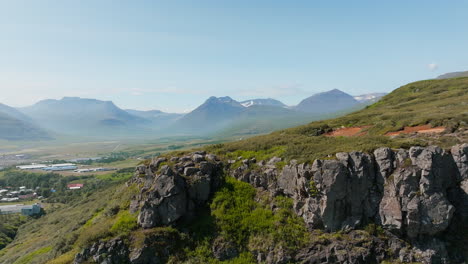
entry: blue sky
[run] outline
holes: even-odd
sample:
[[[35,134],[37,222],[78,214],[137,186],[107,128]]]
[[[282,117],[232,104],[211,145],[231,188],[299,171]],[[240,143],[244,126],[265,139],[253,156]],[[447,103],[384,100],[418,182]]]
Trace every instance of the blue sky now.
[[[71,0],[49,1],[0,0],[0,102],[14,106],[25,106],[42,99],[75,96],[112,100],[121,108],[158,109],[174,112],[188,111],[202,103],[210,96],[230,96],[237,100],[272,97],[291,105],[312,94],[336,88],[354,95],[373,92],[388,92],[411,81],[431,78],[446,72],[468,70],[468,1],[275,1],[240,1],[143,1]]]

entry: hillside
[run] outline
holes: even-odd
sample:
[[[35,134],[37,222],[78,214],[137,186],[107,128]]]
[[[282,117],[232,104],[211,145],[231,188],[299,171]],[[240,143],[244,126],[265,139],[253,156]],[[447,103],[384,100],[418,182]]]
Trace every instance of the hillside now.
[[[461,72],[453,72],[444,74],[437,77],[437,79],[444,79],[453,78],[468,77],[468,71],[463,71]]]
[[[114,183],[82,196],[78,193],[66,204],[58,205],[44,216],[21,226],[14,241],[0,252],[0,262],[13,263],[111,263],[334,263],[462,263],[468,259],[468,226],[468,189],[468,149],[467,126],[468,78],[415,82],[401,87],[365,109],[340,117],[234,142],[209,146],[202,150],[169,153],[144,162],[137,167],[132,178],[124,184]],[[436,135],[421,135],[413,134],[391,137],[384,134],[411,125],[445,126],[446,131]],[[331,136],[330,132],[364,126],[363,133],[353,137]]]
[[[298,159],[311,161],[318,158],[322,158],[340,151],[365,150],[369,151],[380,146],[402,147],[412,144],[426,144],[420,138],[402,137],[394,139],[384,135],[388,132],[401,130],[406,126],[412,126],[428,124],[435,127],[440,126],[446,127],[448,132],[466,129],[468,121],[468,78],[461,78],[457,79],[431,80],[415,82],[401,87],[384,97],[379,101],[359,111],[338,118],[315,122],[305,125],[289,129],[274,132],[268,135],[260,136],[241,141],[224,144],[217,149],[217,153],[226,153],[234,151],[263,151],[271,149],[281,149],[281,156],[290,159]],[[338,137],[325,137],[323,134],[344,127],[363,127],[366,136],[348,138]],[[467,134],[462,134],[459,139],[455,137],[444,138],[445,144],[450,145],[467,139]],[[430,142],[437,143],[437,139],[430,139]],[[215,151],[215,147],[212,147],[211,151]]]
[[[56,132],[74,135],[86,135],[90,136],[101,135],[112,136],[128,134],[130,132],[136,132],[150,122],[145,119],[135,116],[119,108],[109,101],[103,101],[92,99],[86,99],[74,97],[65,97],[60,100],[44,100],[28,107],[18,109],[30,117],[37,123]]]

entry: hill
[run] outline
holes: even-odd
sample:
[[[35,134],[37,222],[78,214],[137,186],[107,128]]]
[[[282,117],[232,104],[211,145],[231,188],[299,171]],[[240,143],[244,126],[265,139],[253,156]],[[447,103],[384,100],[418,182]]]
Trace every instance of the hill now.
[[[49,99],[41,101],[31,106],[18,109],[30,117],[37,123],[49,129],[62,133],[74,135],[101,136],[109,136],[124,135],[133,132],[138,132],[150,122],[145,119],[131,114],[117,107],[110,101],[102,101],[94,99],[86,99],[75,97],[65,97],[60,100]]]
[[[420,144],[437,143],[448,146],[467,139],[465,134],[457,137],[440,138],[442,139],[431,138],[427,141],[421,141],[421,138],[407,138],[403,137],[393,139],[385,135],[386,133],[401,130],[407,126],[428,125],[433,127],[442,126],[449,132],[465,129],[468,122],[468,78],[459,78],[455,79],[429,80],[416,82],[400,87],[384,97],[378,102],[368,106],[366,108],[338,118],[314,122],[302,126],[274,132],[268,135],[255,137],[240,141],[219,145],[217,149],[213,147],[209,150],[220,154],[238,151],[258,151],[263,152],[271,150],[275,154],[287,159],[296,159],[312,161],[340,151],[348,151],[357,150],[370,151],[380,146],[400,147],[412,144],[416,145]],[[325,137],[325,133],[342,128],[343,127],[363,127],[362,131],[365,136],[348,138],[344,137]]]
[[[336,112],[348,109],[358,104],[358,101],[353,98],[352,96],[337,89],[333,90],[316,94],[305,99],[300,102],[294,109],[304,112],[318,114],[324,114]]]
[[[465,71],[461,72],[456,72],[448,73],[438,76],[437,79],[442,79],[455,78],[464,77],[468,77],[468,71]]]

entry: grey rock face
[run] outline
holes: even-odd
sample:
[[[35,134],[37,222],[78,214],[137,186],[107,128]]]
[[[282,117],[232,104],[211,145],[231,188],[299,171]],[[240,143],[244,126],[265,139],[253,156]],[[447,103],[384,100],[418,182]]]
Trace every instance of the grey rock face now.
[[[380,206],[380,214],[383,226],[388,229],[396,230],[411,238],[415,238],[422,235],[434,235],[447,229],[453,216],[455,208],[448,199],[447,194],[447,190],[456,186],[457,182],[456,180],[457,170],[451,156],[438,147],[430,147],[424,148],[418,147],[414,147],[409,150],[409,155],[411,162],[404,164],[395,170],[392,175],[386,178],[383,197]]]
[[[144,228],[150,228],[159,225],[167,225],[176,221],[186,213],[187,207],[187,196],[185,186],[185,181],[178,175],[173,175],[163,174],[156,178],[154,187],[154,191],[151,191],[144,202],[138,217],[138,223]]]
[[[139,196],[131,203],[134,212],[140,207],[140,212],[138,216],[138,224],[144,228],[152,228],[158,226],[170,225],[182,218],[192,216],[196,206],[204,204],[209,198],[214,188],[219,182],[220,175],[222,172],[222,165],[220,162],[204,161],[204,155],[202,151],[191,155],[191,159],[183,158],[177,159],[180,161],[174,165],[174,169],[166,165],[162,166],[159,170],[159,174],[153,174],[150,168],[156,164],[150,165],[149,168],[138,167],[138,174],[133,178],[140,179],[144,179],[144,185]],[[165,161],[165,159],[156,159],[155,163],[159,163]],[[184,177],[180,176],[183,172]]]
[[[437,147],[413,147],[408,151],[400,150],[394,151],[388,148],[380,148],[375,151],[373,156],[359,152],[343,153],[336,153],[337,160],[316,160],[312,166],[302,164],[285,166],[277,182],[278,191],[294,198],[296,212],[305,219],[310,228],[318,228],[322,227],[330,231],[353,228],[370,223],[380,223],[386,228],[414,239],[419,236],[439,234],[448,228],[456,208],[448,198],[448,191],[457,188],[457,175],[462,175],[466,169],[466,147],[462,146],[454,147],[453,156]]]
[[[122,238],[115,238],[105,242],[98,242],[94,243],[91,247],[85,249],[80,253],[76,255],[73,264],[89,263],[87,261],[91,259],[96,263],[109,264],[113,264],[130,263],[128,257],[129,251]]]
[[[337,160],[316,160],[312,166],[302,164],[285,166],[278,180],[278,187],[280,191],[294,198],[296,212],[305,219],[310,228],[324,228],[330,231],[334,231],[345,228],[353,228],[375,218],[381,195],[380,195],[373,161],[370,155],[357,152],[350,153],[337,153]]]

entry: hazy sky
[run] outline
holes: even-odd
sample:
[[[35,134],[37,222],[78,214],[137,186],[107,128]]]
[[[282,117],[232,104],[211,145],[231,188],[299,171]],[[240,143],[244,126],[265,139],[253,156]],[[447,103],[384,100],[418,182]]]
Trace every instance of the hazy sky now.
[[[230,96],[238,100],[261,97],[272,97],[295,105],[302,99],[315,93],[337,88],[354,95],[372,92],[389,91],[411,81],[432,78],[444,72],[468,70],[468,1],[395,0],[389,1],[293,1],[259,0],[168,1],[42,0],[0,0],[0,102],[14,106],[24,106],[46,98],[60,98],[64,96],[79,96],[113,101],[122,108],[152,109],[182,112],[196,107],[210,96]]]

